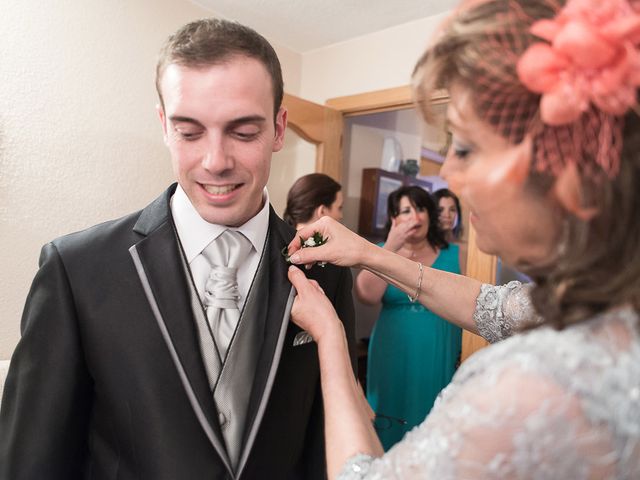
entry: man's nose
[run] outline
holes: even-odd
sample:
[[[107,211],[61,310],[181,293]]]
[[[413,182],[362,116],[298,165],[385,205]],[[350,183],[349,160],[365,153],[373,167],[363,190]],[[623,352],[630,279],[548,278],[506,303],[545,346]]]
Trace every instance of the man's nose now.
[[[224,139],[216,135],[211,135],[208,139],[205,149],[202,155],[202,165],[204,169],[212,173],[219,173],[231,169],[233,166],[233,161],[231,156],[225,146]]]

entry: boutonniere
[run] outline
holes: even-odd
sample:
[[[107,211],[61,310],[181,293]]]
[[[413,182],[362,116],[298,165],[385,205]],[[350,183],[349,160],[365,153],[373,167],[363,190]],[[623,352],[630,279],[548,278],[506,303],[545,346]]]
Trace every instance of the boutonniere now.
[[[328,239],[323,237],[320,232],[314,232],[314,234],[306,239],[306,240],[300,237],[301,248],[317,247],[325,244]],[[285,246],[280,253],[285,257],[285,261],[290,262],[290,257],[288,254],[288,246]],[[317,262],[322,267],[326,266],[326,262]]]

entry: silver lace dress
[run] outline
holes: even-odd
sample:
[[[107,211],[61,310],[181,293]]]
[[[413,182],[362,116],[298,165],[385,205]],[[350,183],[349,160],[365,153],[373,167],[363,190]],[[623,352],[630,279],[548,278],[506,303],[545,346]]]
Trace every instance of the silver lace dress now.
[[[424,422],[406,435],[404,439],[380,459],[360,454],[348,460],[339,476],[339,480],[374,479],[572,479],[640,479],[640,338],[637,314],[630,308],[612,311],[561,331],[546,327],[511,336],[523,322],[530,321],[533,311],[526,286],[513,282],[501,287],[483,285],[477,300],[474,318],[481,335],[493,345],[476,353],[462,365]]]

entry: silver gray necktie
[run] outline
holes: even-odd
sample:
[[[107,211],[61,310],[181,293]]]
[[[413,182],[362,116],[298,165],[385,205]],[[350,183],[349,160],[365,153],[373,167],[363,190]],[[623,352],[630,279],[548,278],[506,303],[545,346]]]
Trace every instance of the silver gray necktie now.
[[[240,315],[238,302],[240,298],[237,281],[237,270],[240,263],[245,260],[252,247],[248,239],[238,232],[229,230],[225,230],[219,237],[208,245],[202,252],[203,256],[208,260],[212,267],[209,277],[206,282],[203,302],[206,309],[207,317],[223,362],[235,331]]]

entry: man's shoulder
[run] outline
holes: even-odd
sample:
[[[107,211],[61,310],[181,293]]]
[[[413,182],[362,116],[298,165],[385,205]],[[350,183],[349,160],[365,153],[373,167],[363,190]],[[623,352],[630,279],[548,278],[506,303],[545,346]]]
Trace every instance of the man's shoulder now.
[[[144,208],[115,219],[109,220],[78,231],[61,236],[50,242],[61,252],[68,252],[82,250],[102,250],[107,251],[114,248],[121,242],[129,242],[143,237],[138,231],[143,230],[147,233],[158,225],[165,223],[169,216],[168,201],[170,194],[170,188]]]
[[[106,246],[113,245],[114,240],[120,237],[132,235],[134,226],[140,216],[142,210],[135,212],[122,217],[97,224],[82,230],[66,234],[50,241],[59,251],[63,252],[87,248],[96,245],[97,242]]]

